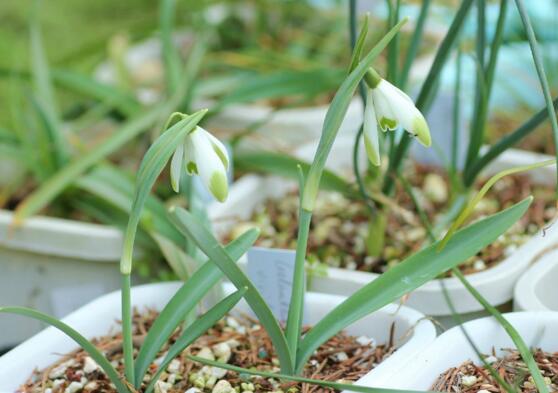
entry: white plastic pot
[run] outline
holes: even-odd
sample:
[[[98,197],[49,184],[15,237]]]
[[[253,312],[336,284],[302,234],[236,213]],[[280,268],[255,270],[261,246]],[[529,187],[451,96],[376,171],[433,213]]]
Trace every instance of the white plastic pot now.
[[[0,209],[0,305],[18,305],[32,307],[56,316],[61,317],[99,296],[116,289],[120,285],[118,264],[122,248],[122,236],[119,230],[112,227],[47,217],[33,217],[28,219],[19,227],[13,227],[13,212]],[[38,322],[21,318],[0,318],[0,348],[13,346],[41,330],[44,326]]]
[[[388,379],[394,372],[434,341],[436,334],[434,325],[420,313],[407,307],[399,307],[395,305],[389,305],[351,325],[347,330],[350,334],[367,336],[375,339],[379,343],[388,342],[391,324],[395,323],[395,341],[399,348],[395,353],[362,378],[359,383],[369,385],[380,379]],[[0,392],[13,392],[29,377],[35,368],[41,369],[58,360],[62,354],[76,349],[77,345],[62,333],[52,328],[47,328],[0,358]],[[120,318],[120,292],[116,291],[95,300],[66,317],[64,321],[89,339],[119,330],[115,321]],[[180,282],[171,282],[139,286],[132,288],[132,297],[133,305],[141,310],[146,307],[161,309],[180,286]],[[315,323],[336,305],[343,301],[343,297],[331,295],[307,293],[306,319],[310,324]],[[248,310],[246,304],[240,303],[235,309],[244,312]],[[234,288],[227,284],[226,291],[231,292]],[[1,315],[2,319],[13,318],[9,315]]]
[[[514,309],[518,311],[558,311],[558,288],[556,284],[558,281],[558,252],[555,245],[552,251],[547,252],[533,262],[533,264],[521,277],[516,284],[514,292]]]
[[[469,360],[480,365],[480,360],[458,325],[442,334],[426,349],[404,368],[398,371],[398,378],[382,381],[377,387],[401,389],[424,390],[429,390],[440,374]],[[540,348],[545,351],[553,352],[558,351],[558,339],[555,334],[558,328],[558,313],[552,312],[517,312],[504,314],[505,318],[517,329],[529,348]],[[494,348],[497,355],[504,354],[503,349],[516,347],[500,324],[493,317],[486,317],[464,323],[463,327],[478,348],[481,354],[490,354]]]
[[[539,232],[507,258],[494,267],[484,271],[467,275],[469,282],[494,305],[501,305],[511,301],[515,283],[533,259],[542,251],[558,242],[558,228],[553,226],[545,229],[545,233]],[[250,219],[256,207],[269,198],[280,198],[297,186],[294,182],[286,182],[284,178],[247,175],[236,182],[231,189],[227,202],[219,206],[214,206],[210,211],[216,233],[222,235],[228,232],[238,221]],[[312,277],[310,290],[320,292],[349,295],[376,278],[378,274],[329,267],[327,277]],[[434,280],[427,283],[410,294],[406,304],[428,315],[434,316],[446,326],[453,326],[453,320],[450,310],[444,298],[440,281]],[[485,315],[482,307],[456,278],[446,278],[444,282],[457,311],[467,319]],[[548,157],[516,150],[511,150],[505,153],[488,167],[485,173],[491,173],[514,166],[543,161]],[[535,181],[550,184],[555,183],[555,165],[527,172]],[[332,151],[331,162],[340,162],[337,153],[351,157],[350,151]]]

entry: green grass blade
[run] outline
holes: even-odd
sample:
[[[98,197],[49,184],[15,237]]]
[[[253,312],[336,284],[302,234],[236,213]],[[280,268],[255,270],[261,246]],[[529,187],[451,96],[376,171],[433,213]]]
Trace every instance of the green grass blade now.
[[[455,232],[465,221],[471,214],[476,206],[496,182],[502,178],[511,174],[527,171],[542,167],[551,165],[556,163],[555,158],[537,163],[528,165],[514,167],[500,172],[493,176],[486,182],[478,193],[472,198],[452,224],[444,237],[439,243],[439,249],[443,248],[451,238]]]
[[[210,366],[224,369],[235,372],[241,375],[244,374],[258,376],[266,378],[275,378],[273,379],[292,381],[302,383],[306,383],[340,391],[350,391],[364,393],[418,393],[420,391],[404,390],[400,390],[381,388],[370,387],[353,384],[346,384],[302,377],[293,375],[280,374],[258,370],[254,368],[247,369],[229,364],[189,355],[188,357],[191,361]],[[433,393],[434,392],[423,391],[419,393]]]
[[[139,386],[149,366],[155,358],[158,352],[184,318],[198,303],[213,286],[222,278],[222,274],[218,267],[210,260],[204,263],[176,293],[161,312],[150,329],[139,352],[135,363],[136,377],[135,386]],[[225,247],[226,251],[235,262],[253,245],[260,233],[256,228],[244,233]]]
[[[199,337],[205,333],[230,311],[238,302],[246,292],[246,287],[226,297],[213,307],[206,313],[197,319],[190,325],[185,330],[169,349],[166,355],[145,391],[145,393],[150,393],[153,389],[156,382],[160,376],[166,369],[170,362]]]
[[[360,61],[368,32],[368,27],[369,19],[367,14],[358,37],[355,41],[351,60],[349,68],[349,73],[351,73],[358,65]],[[356,20],[350,19],[352,24],[353,22],[355,26],[351,26],[351,34],[355,34],[352,32],[356,32]],[[352,10],[356,8],[355,4],[355,0],[351,0]],[[356,19],[356,11],[352,11],[351,12]]]
[[[61,69],[53,69],[51,72],[52,79],[58,85],[67,89],[95,99],[117,109],[127,116],[132,116],[138,114],[141,109],[139,102],[131,95],[126,92],[115,87],[98,81],[90,77],[71,70]]]
[[[428,11],[430,6],[431,0],[423,0],[421,6],[420,12],[417,20],[415,29],[413,34],[411,40],[409,47],[406,53],[405,59],[401,73],[400,85],[404,91],[408,80],[408,79],[412,65],[418,53],[419,48],[423,37],[424,28],[426,19],[428,15]]]
[[[7,313],[20,315],[32,318],[48,324],[58,329],[67,335],[89,354],[94,361],[100,366],[112,382],[116,387],[119,393],[130,393],[121,377],[110,363],[94,345],[73,328],[55,318],[32,309],[21,307],[0,307],[0,313]]]
[[[176,0],[163,0],[160,2],[159,17],[159,25],[161,37],[162,52],[164,67],[164,71],[167,87],[167,91],[169,95],[173,94],[179,83],[181,70],[181,61],[180,56],[174,44],[172,35],[174,28],[174,18],[176,14]]]
[[[186,135],[194,129],[205,114],[207,110],[201,110],[189,116],[184,116],[183,119],[164,132],[150,147],[143,158],[138,171],[136,182],[136,189],[132,205],[130,216],[124,237],[123,253],[121,259],[121,273],[126,274],[131,273],[133,246],[136,232],[145,202],[155,182],[175,150],[179,143],[183,143]]]
[[[226,251],[215,238],[192,214],[185,210],[180,208],[173,209],[172,216],[176,225],[184,234],[189,236],[197,245],[221,270],[238,289],[247,287],[248,289],[245,295],[246,300],[256,315],[268,334],[276,350],[283,372],[290,374],[294,369],[291,359],[290,351],[284,334],[278,322],[257,289],[238,266],[233,261]]]
[[[240,170],[265,173],[284,177],[292,179],[298,179],[298,172],[297,168],[299,164],[303,171],[304,176],[306,177],[311,164],[286,154],[263,151],[251,152],[240,153],[235,155],[235,167]],[[348,197],[355,197],[356,193],[351,184],[344,179],[333,172],[325,169],[323,175],[320,185],[320,189],[338,192]]]
[[[468,13],[474,0],[463,0],[435,56],[433,63],[423,84],[416,100],[416,107],[424,114],[426,114],[428,106],[436,89],[443,68],[448,58],[452,48],[466,19]],[[412,140],[406,132],[403,136],[394,152],[393,157],[391,156],[382,191],[385,195],[390,195],[393,188],[395,175],[399,169]]]
[[[403,19],[386,34],[374,47],[351,73],[347,77],[337,91],[329,108],[325,117],[319,144],[315,156],[308,173],[303,198],[302,205],[305,210],[312,211],[324,167],[332,146],[345,115],[353,95],[358,85],[372,63],[399,31],[407,19]]]
[[[22,202],[18,205],[14,219],[17,223],[35,214],[43,208],[69,186],[73,182],[88,169],[107,156],[120,148],[131,140],[154,124],[160,118],[161,114],[166,112],[166,108],[162,107],[158,107],[147,112],[130,121],[114,133],[114,135],[107,139],[93,150],[85,154],[74,161],[69,163],[53,176],[43,183],[38,189],[33,192]]]
[[[556,158],[558,161],[558,121],[555,113],[554,112],[552,99],[548,82],[543,65],[542,57],[529,16],[525,8],[523,0],[515,0],[528,39],[537,73],[543,93],[549,118],[550,118],[553,133],[556,152]],[[556,194],[558,199],[558,180],[556,186]],[[557,180],[558,178],[558,170],[557,172]]]
[[[461,262],[474,255],[492,242],[509,228],[524,214],[532,200],[531,197],[507,209],[471,225],[457,232],[442,251],[437,251],[438,244],[434,243],[408,258],[356,292],[327,315],[306,334],[300,346],[297,356],[297,371],[301,368],[315,350],[325,341],[359,319],[375,311],[420,286]]]
[[[473,183],[477,175],[490,163],[505,151],[516,144],[532,132],[548,118],[548,111],[545,107],[524,123],[515,130],[502,138],[496,143],[489,148],[487,152],[474,163],[465,174],[464,177],[465,185],[469,186]],[[554,110],[558,109],[558,97],[553,102]]]
[[[467,289],[484,308],[487,311],[492,315],[505,330],[515,344],[530,372],[539,393],[549,393],[549,389],[545,382],[540,370],[537,365],[530,350],[513,325],[506,320],[499,311],[486,300],[468,281],[458,269],[454,269],[453,272]]]

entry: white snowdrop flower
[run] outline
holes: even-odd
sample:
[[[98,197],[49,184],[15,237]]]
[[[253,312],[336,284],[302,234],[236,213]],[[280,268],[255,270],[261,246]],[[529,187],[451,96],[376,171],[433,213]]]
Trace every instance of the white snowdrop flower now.
[[[366,150],[369,159],[373,165],[380,166],[380,152],[379,145],[378,126],[385,132],[389,130],[395,130],[400,126],[412,135],[416,136],[420,143],[427,147],[431,145],[431,138],[428,125],[423,115],[416,107],[414,103],[409,96],[395,86],[383,79],[374,71],[370,69],[368,75],[368,81],[371,88],[368,91],[366,99],[363,130]]]
[[[187,135],[183,144],[178,146],[173,155],[171,162],[171,184],[174,190],[178,193],[181,170],[185,167],[187,174],[192,175],[199,175],[203,183],[218,201],[223,202],[226,200],[228,193],[227,170],[229,165],[229,160],[228,153],[224,145],[218,139],[199,126]]]

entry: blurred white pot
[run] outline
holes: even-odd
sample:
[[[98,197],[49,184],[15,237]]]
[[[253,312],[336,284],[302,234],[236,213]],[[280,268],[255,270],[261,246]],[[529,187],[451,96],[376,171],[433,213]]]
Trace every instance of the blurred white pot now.
[[[555,244],[552,251],[545,253],[535,260],[529,268],[521,277],[516,284],[514,292],[514,309],[518,311],[558,311],[558,289],[557,285],[558,279],[558,251]]]
[[[28,219],[19,227],[13,227],[13,212],[0,209],[0,305],[17,305],[31,307],[61,317],[98,296],[118,288],[120,284],[118,265],[122,248],[122,236],[119,230],[112,227],[47,217],[33,217]],[[2,318],[0,320],[0,348],[15,345],[42,329],[43,325],[38,322],[21,318]]]
[[[480,365],[480,360],[463,333],[460,327],[456,326],[442,334],[427,348],[403,369],[399,370],[397,378],[381,383],[378,387],[424,391],[429,390],[440,374],[469,360]],[[517,312],[504,314],[505,318],[517,329],[529,348],[540,348],[545,351],[553,352],[558,351],[558,339],[555,333],[558,328],[558,313],[552,312]],[[482,354],[491,354],[494,348],[498,356],[505,353],[502,349],[516,347],[505,331],[497,321],[491,317],[486,317],[464,323],[463,326]]]
[[[543,235],[542,230],[496,266],[487,270],[467,275],[469,282],[494,305],[498,306],[509,302],[512,298],[515,282],[525,271],[533,259],[542,251],[558,242],[558,227],[549,227]],[[222,235],[228,232],[237,222],[250,219],[255,209],[268,198],[280,198],[296,187],[296,183],[277,177],[265,177],[254,175],[247,175],[236,182],[232,187],[227,202],[221,205],[215,205],[209,210],[216,233]],[[312,277],[310,290],[321,292],[348,295],[377,278],[378,274],[329,267],[327,277]],[[453,326],[454,322],[444,297],[440,281],[434,279],[411,293],[406,304],[428,315],[434,316],[446,326]],[[464,315],[465,320],[485,315],[483,308],[456,278],[446,278],[444,282],[458,312]],[[542,161],[548,157],[511,149],[490,165],[484,173],[492,173],[513,166]],[[555,179],[555,166],[540,168],[527,173],[536,181],[554,185]],[[349,152],[340,148],[332,151],[329,162],[334,167],[343,162],[343,173],[347,171],[347,157],[352,156]],[[240,261],[245,264],[245,258]]]
[[[359,380],[360,384],[371,385],[391,378],[395,370],[400,368],[432,342],[436,338],[435,326],[429,321],[424,319],[422,314],[407,307],[399,307],[395,305],[389,305],[349,326],[347,332],[354,335],[364,335],[375,339],[379,344],[389,341],[391,325],[395,324],[395,342],[399,349],[377,367]],[[78,346],[62,333],[51,327],[31,338],[0,358],[0,391],[15,391],[31,374],[34,369],[46,367],[59,359],[61,354],[74,350]],[[120,318],[120,292],[116,291],[97,299],[64,318],[65,322],[89,339],[116,331],[120,328],[115,322]],[[182,283],[176,282],[137,286],[132,289],[132,299],[134,307],[162,309]],[[307,320],[310,324],[315,323],[345,298],[331,295],[307,293]],[[242,312],[248,311],[247,305],[242,302],[235,309]],[[226,286],[226,292],[231,292],[234,288],[230,284]],[[3,315],[2,319],[13,318],[8,315]]]

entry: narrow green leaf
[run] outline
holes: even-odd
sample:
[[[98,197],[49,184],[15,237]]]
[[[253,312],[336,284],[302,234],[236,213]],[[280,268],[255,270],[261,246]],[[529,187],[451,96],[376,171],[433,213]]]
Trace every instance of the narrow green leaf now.
[[[401,73],[400,85],[404,91],[405,89],[412,65],[418,53],[419,48],[422,41],[425,23],[430,5],[431,0],[422,0],[420,12],[417,20],[415,29],[411,38],[411,42],[406,53],[405,59]]]
[[[444,66],[448,58],[454,44],[465,21],[466,17],[474,0],[463,0],[450,26],[448,31],[436,53],[433,63],[423,84],[416,100],[416,107],[426,115],[428,105],[431,100],[434,93]],[[399,169],[412,140],[405,132],[394,152],[393,157],[390,156],[389,166],[384,181],[382,192],[387,195],[391,194],[393,188],[395,175]]]
[[[94,149],[83,155],[65,166],[58,172],[42,184],[39,188],[34,191],[22,202],[18,206],[15,212],[14,220],[18,223],[35,214],[43,208],[70,185],[77,178],[92,166],[130,141],[136,136],[150,127],[160,118],[161,114],[166,112],[166,107],[157,107],[147,112],[128,122],[111,136]]]
[[[176,14],[176,0],[163,0],[160,2],[159,17],[159,25],[161,37],[163,60],[168,94],[172,94],[178,85],[180,79],[181,65],[180,56],[174,44],[172,35],[174,28],[174,18]]]
[[[332,311],[306,334],[300,346],[297,356],[297,370],[298,372],[316,348],[328,339],[354,322],[417,288],[452,267],[472,256],[492,242],[512,225],[525,213],[533,198],[529,197],[517,204],[503,211],[475,223],[457,232],[450,240],[444,249],[438,252],[438,243],[434,243],[408,258],[373,281],[360,289]]]
[[[128,117],[136,114],[140,111],[141,106],[137,100],[131,95],[122,90],[110,85],[100,82],[89,76],[71,70],[63,69],[52,69],[51,76],[56,84],[61,86],[67,89],[96,99],[106,104],[119,110]]]
[[[491,146],[485,154],[474,162],[464,176],[464,181],[466,186],[470,186],[474,181],[479,173],[491,162],[508,149],[516,144],[532,132],[548,118],[548,111],[545,107],[538,112],[532,117],[512,132],[501,138],[498,142]],[[554,110],[558,109],[558,97],[553,102]]]
[[[276,350],[283,372],[288,374],[292,373],[294,367],[291,361],[290,353],[285,336],[278,322],[257,289],[238,266],[233,261],[226,251],[209,231],[192,214],[185,210],[180,208],[175,208],[172,213],[173,220],[179,230],[190,237],[197,245],[221,270],[238,289],[247,287],[248,289],[245,295],[246,300],[256,315],[268,334]]]
[[[7,313],[20,315],[32,318],[46,323],[58,329],[67,335],[89,354],[94,361],[100,366],[109,378],[116,387],[119,393],[130,393],[121,377],[110,363],[94,345],[73,328],[55,318],[32,309],[21,307],[0,307],[0,313]]]
[[[169,349],[166,355],[145,391],[145,393],[150,393],[153,389],[156,382],[172,360],[181,354],[188,346],[212,327],[230,311],[238,302],[246,292],[246,288],[243,288],[226,297],[213,307],[206,313],[193,322],[180,336]]]
[[[352,56],[349,68],[349,73],[351,73],[357,66],[361,59],[362,53],[368,32],[368,23],[369,19],[367,14],[363,21],[364,22],[358,37],[356,40],[353,50]],[[354,0],[350,0],[353,2],[354,4]],[[356,23],[355,28],[356,30]]]
[[[549,389],[533,356],[529,348],[513,325],[504,318],[501,313],[484,298],[468,281],[458,268],[452,271],[467,289],[484,308],[487,311],[492,315],[505,330],[515,344],[530,372],[539,393],[549,393]]]
[[[222,277],[222,273],[212,260],[207,260],[176,293],[163,309],[149,330],[135,362],[136,376],[135,386],[139,386],[149,366],[155,358],[158,352],[179,324],[183,321],[185,316],[194,308],[205,295]],[[251,229],[240,236],[225,247],[226,251],[235,262],[253,245],[259,234],[258,229]]]
[[[444,237],[439,243],[439,249],[443,248],[451,238],[455,232],[465,221],[471,214],[476,206],[496,182],[502,178],[511,174],[527,171],[546,166],[552,165],[556,163],[556,159],[552,159],[528,165],[514,167],[500,172],[491,177],[483,186],[479,192],[475,195],[463,209],[451,226]]]
[[[544,68],[541,52],[528,14],[525,8],[523,0],[515,0],[529,43],[531,50],[535,66],[542,90],[551,124],[553,133],[555,148],[555,156],[558,161],[558,121],[553,106],[552,98],[548,82]],[[558,199],[558,180],[556,184],[556,194]],[[558,170],[556,175],[558,179]]]

